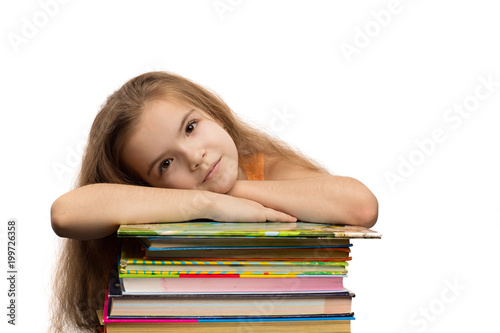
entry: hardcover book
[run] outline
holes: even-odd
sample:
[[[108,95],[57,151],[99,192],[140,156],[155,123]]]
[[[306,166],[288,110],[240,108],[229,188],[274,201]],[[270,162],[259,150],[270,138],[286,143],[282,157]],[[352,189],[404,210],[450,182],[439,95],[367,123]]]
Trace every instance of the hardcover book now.
[[[145,275],[136,275],[120,274],[122,294],[161,295],[186,294],[229,294],[265,293],[272,294],[288,293],[321,292],[340,291],[345,290],[343,283],[343,275],[277,275],[272,277],[264,275],[258,277],[254,275],[239,275],[233,274],[229,275],[202,275],[184,274],[163,276]]]
[[[370,229],[357,226],[344,226],[304,222],[288,223],[259,223],[255,222],[233,223],[197,221],[189,222],[121,225],[117,232],[118,237],[140,237],[163,236],[185,236],[242,237],[312,237],[335,238],[382,238],[379,233]]]

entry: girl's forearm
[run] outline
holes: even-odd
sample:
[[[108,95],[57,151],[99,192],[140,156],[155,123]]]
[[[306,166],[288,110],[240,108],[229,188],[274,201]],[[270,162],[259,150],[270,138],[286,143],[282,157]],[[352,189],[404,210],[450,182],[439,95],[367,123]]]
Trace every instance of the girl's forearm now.
[[[163,189],[159,188],[114,184],[93,184],[78,188],[58,198],[51,207],[51,220],[53,229],[59,236],[83,240],[100,238],[109,235],[116,231],[120,224],[132,224],[183,221],[200,218],[210,218],[211,201],[216,194],[204,191]]]
[[[302,221],[356,225],[367,227],[372,227],[376,222],[378,215],[378,201],[367,187],[355,179],[347,177],[325,175],[316,177],[297,179],[269,181],[238,181],[228,194],[256,201],[263,205],[286,213],[296,217]]]

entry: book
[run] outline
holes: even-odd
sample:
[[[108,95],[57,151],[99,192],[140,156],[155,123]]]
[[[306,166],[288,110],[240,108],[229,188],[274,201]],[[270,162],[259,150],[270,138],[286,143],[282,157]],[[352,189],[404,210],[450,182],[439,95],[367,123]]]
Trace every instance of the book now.
[[[165,275],[189,274],[191,272],[196,272],[200,274],[248,274],[252,273],[259,274],[269,274],[278,273],[282,274],[293,273],[305,273],[303,274],[318,272],[325,274],[332,273],[344,275],[347,273],[346,266],[347,262],[288,261],[240,261],[218,260],[210,260],[203,261],[197,260],[193,261],[183,260],[164,260],[158,261],[143,260],[140,262],[121,259],[120,273],[124,274]]]
[[[226,277],[209,275],[184,275],[164,277],[137,275],[128,275],[120,274],[121,285],[123,294],[196,294],[206,294],[229,293],[237,294],[254,293],[280,293],[284,292],[289,293],[338,291],[345,290],[343,283],[343,276],[331,275],[297,275],[285,277],[262,278],[250,277],[243,275]]]
[[[329,318],[319,317],[317,318],[277,318],[273,320],[265,320],[261,319],[249,320],[245,319],[239,320],[200,320],[196,319],[181,321],[183,320],[167,322],[159,320],[153,320],[149,322],[139,322],[132,320],[118,320],[114,321],[108,320],[106,323],[106,333],[131,333],[144,332],[155,333],[159,332],[192,333],[261,333],[304,333],[308,332],[321,333],[351,333],[351,321],[354,317],[333,317]]]
[[[349,239],[338,238],[316,238],[294,237],[281,238],[271,237],[250,237],[210,238],[199,236],[183,236],[185,238],[164,236],[162,237],[139,237],[138,239],[142,242],[147,251],[162,251],[171,249],[178,250],[183,250],[203,248],[220,249],[265,248],[274,248],[278,247],[287,248],[334,247],[351,247]]]
[[[339,296],[328,292],[328,294],[283,294],[276,296],[277,300],[272,299],[273,296],[265,296],[261,294],[232,296],[223,295],[207,298],[196,296],[191,297],[163,298],[133,298],[129,299],[117,298],[112,299],[110,317],[128,317],[132,316],[192,318],[197,317],[219,317],[232,316],[259,317],[263,314],[277,316],[332,314],[336,315],[349,312],[351,308],[351,296]]]
[[[236,249],[229,250],[225,249],[215,249],[203,248],[205,249],[184,250],[154,251],[149,251],[145,253],[145,257],[152,259],[165,257],[174,258],[196,259],[197,258],[232,259],[306,259],[310,260],[321,259],[327,259],[341,261],[350,260],[349,252],[349,248],[272,248]]]
[[[231,223],[198,221],[190,221],[192,222],[121,225],[117,231],[117,237],[131,237],[174,236],[236,237],[302,237],[345,238],[379,238],[382,236],[377,232],[366,228],[355,226],[342,226],[336,225],[304,222],[288,223],[261,223],[253,222]]]

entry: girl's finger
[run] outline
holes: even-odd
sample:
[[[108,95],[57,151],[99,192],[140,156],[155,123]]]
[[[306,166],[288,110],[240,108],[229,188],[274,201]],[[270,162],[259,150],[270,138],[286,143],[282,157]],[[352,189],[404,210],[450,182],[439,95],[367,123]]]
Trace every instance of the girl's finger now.
[[[271,215],[267,218],[268,221],[279,222],[296,222],[297,220],[297,218],[285,213],[278,211],[270,209],[269,210],[271,211]]]

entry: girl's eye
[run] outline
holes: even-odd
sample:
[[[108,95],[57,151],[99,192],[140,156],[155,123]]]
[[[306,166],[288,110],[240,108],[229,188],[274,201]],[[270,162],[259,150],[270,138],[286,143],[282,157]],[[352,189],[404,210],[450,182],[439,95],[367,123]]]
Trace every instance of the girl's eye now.
[[[194,120],[193,120],[189,122],[186,127],[186,132],[187,134],[191,134],[195,129],[197,126],[198,121]]]
[[[172,162],[174,160],[170,159],[165,159],[167,160],[162,161],[159,166],[160,175],[167,170],[169,166]]]

